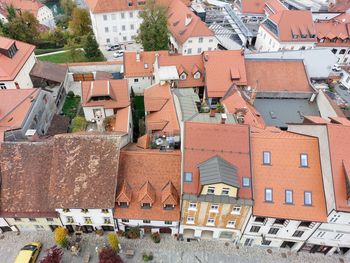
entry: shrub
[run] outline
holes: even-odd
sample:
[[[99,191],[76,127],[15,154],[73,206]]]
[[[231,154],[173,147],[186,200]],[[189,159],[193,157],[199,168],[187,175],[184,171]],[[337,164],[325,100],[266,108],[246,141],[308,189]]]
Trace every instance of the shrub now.
[[[54,246],[47,250],[47,255],[39,261],[41,262],[39,263],[60,263],[62,259],[63,255],[63,253],[62,249],[61,249],[56,246]]]
[[[60,246],[62,247],[66,247],[63,245],[66,245],[68,241],[67,237],[67,233],[68,234],[66,229],[62,227],[59,227],[55,229],[54,234],[55,243]]]
[[[151,237],[154,243],[160,243],[160,234],[157,232],[156,232],[152,234]]]
[[[136,239],[140,237],[140,229],[137,227],[131,227],[133,228],[129,228],[126,232],[125,230],[125,236],[129,239]]]
[[[107,239],[108,239],[108,243],[111,248],[116,252],[118,253],[119,251],[119,241],[116,233],[109,233]]]
[[[123,263],[123,262],[119,255],[117,255],[115,251],[111,248],[107,247],[104,247],[99,254],[99,263]]]
[[[153,255],[151,251],[148,255],[145,251],[142,256],[144,262],[152,261],[153,259]]]
[[[71,98],[75,96],[73,91],[69,91],[67,95],[67,97]]]
[[[87,123],[85,119],[86,118],[81,116],[77,116],[72,120],[71,129],[71,130],[73,133],[78,132],[85,131],[85,128]]]

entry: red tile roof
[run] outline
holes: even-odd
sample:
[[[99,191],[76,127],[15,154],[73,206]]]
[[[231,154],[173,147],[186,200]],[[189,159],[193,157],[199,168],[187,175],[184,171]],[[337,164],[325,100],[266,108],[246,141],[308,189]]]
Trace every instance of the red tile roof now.
[[[248,85],[255,89],[259,92],[275,91],[292,92],[312,92],[313,90],[310,85],[308,79],[303,61],[299,61],[263,60],[245,60],[248,83]],[[268,68],[270,70],[265,70]]]
[[[219,51],[207,51],[203,53],[204,64],[205,70],[205,79],[208,97],[210,98],[215,97],[223,97],[225,94],[233,84],[240,85],[247,85],[247,80],[245,62],[243,54],[238,50],[221,50]],[[231,72],[235,72],[234,76],[232,76]]]
[[[119,1],[111,0],[86,0],[86,3],[92,13],[107,13],[111,12],[139,10],[143,8],[145,6],[143,5],[138,5],[138,2],[142,2],[143,1],[131,0],[117,0]]]
[[[272,33],[270,33],[282,42],[316,42],[316,37],[311,37],[311,35],[315,35],[316,33],[313,22],[312,15],[311,11],[305,10],[285,10],[278,12],[269,16],[268,19],[277,25],[278,31],[278,37]],[[301,34],[307,35],[307,38],[301,38]],[[298,38],[293,38],[293,34],[298,35]],[[265,29],[267,28],[262,24]]]
[[[241,13],[246,14],[264,14],[264,10],[265,2],[267,0],[241,0]]]
[[[191,11],[189,9],[181,0],[173,0],[170,4],[168,12],[168,26],[169,30],[176,41],[182,44],[186,42],[190,37],[205,37],[214,36],[213,31],[209,29],[203,21]],[[186,20],[190,21],[186,26]]]
[[[309,221],[316,221],[327,222],[327,215],[321,170],[318,139],[314,137],[295,134],[290,132],[285,132],[277,129],[271,130],[254,129],[251,134],[253,178],[254,198],[253,214],[259,216],[298,220]],[[300,168],[300,153],[308,153],[308,168]],[[308,206],[304,205],[304,191],[312,191],[312,206]],[[269,151],[271,154],[271,165],[262,165],[263,151]],[[273,188],[273,203],[265,202],[265,188]],[[285,204],[285,190],[293,190],[293,205]]]
[[[265,3],[265,11],[269,14],[274,14],[287,9],[279,0],[267,0]]]
[[[239,184],[242,186],[242,177],[251,177],[250,162],[249,139],[249,129],[248,125],[228,124],[198,123],[200,122],[185,122],[184,163],[184,172],[191,172],[193,175],[192,183],[184,182],[183,188],[183,192],[189,194],[199,194],[201,188],[200,183],[198,164],[199,164],[215,156],[219,156],[237,168],[237,175]],[[251,188],[241,187],[238,192],[238,196],[241,198],[248,199],[252,198]]]
[[[130,107],[131,106],[119,109],[118,108],[117,114],[116,112],[115,116],[112,129],[114,130],[112,131],[128,133],[129,131],[129,121],[130,123],[129,117],[131,109]]]
[[[163,85],[157,84],[145,90],[144,95],[145,111],[150,113],[146,115],[145,123],[146,121],[146,128],[148,132],[157,131],[168,134],[179,134],[179,125],[176,113],[176,111],[173,99],[171,92],[169,82]]]
[[[328,7],[328,11],[331,12],[346,12],[350,7],[350,1],[348,0],[336,0],[335,3],[330,2]]]
[[[31,13],[36,17],[39,9],[45,5],[40,2],[41,1],[33,0],[0,0],[0,3],[5,6],[11,6],[11,4],[14,8],[19,9],[22,11],[27,11]]]
[[[4,49],[8,49],[14,42],[18,50],[14,57],[10,58],[4,55],[5,54],[0,54],[0,81],[9,81],[14,80],[17,75],[21,70],[24,65],[27,61],[29,57],[34,53],[35,46],[22,42],[3,37],[0,37],[0,48]],[[25,88],[27,87],[22,87]]]
[[[131,202],[131,200],[132,190],[130,186],[127,182],[128,181],[124,180],[121,185],[120,191],[117,197],[116,198],[116,202],[127,202],[127,203]]]
[[[159,57],[159,66],[176,66],[178,71],[179,75],[184,72],[185,72],[187,76],[185,80],[178,80],[177,87],[181,88],[192,87],[199,87],[204,86],[204,67],[203,60],[201,55],[190,55],[186,56],[180,55],[175,55],[173,56],[163,56]],[[200,72],[200,78],[195,80],[194,76],[196,72]]]
[[[127,79],[121,80],[104,80],[88,81],[84,81],[81,83],[82,93],[82,107],[102,106],[105,108],[114,109],[127,107],[130,104],[128,90]],[[111,98],[108,100],[95,100],[97,101],[91,100],[95,97],[99,97],[100,96],[108,96]]]
[[[118,218],[156,220],[161,220],[178,221],[180,218],[180,205],[178,201],[174,210],[164,210],[162,200],[164,190],[162,189],[166,188],[170,181],[173,185],[178,196],[180,195],[181,159],[181,155],[179,151],[169,152],[161,152],[158,150],[134,150],[128,147],[121,151],[118,178],[117,196],[121,192],[122,186],[122,182],[126,181],[130,185],[131,193],[131,201],[128,208],[121,208],[116,205],[114,216]],[[144,194],[144,189],[148,182],[152,189],[151,199],[154,200],[151,209],[141,209],[139,190]]]

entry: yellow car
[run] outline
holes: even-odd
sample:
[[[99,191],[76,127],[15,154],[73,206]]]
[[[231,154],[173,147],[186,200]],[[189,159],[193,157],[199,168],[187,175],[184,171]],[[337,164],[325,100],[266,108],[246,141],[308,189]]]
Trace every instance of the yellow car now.
[[[23,247],[17,256],[15,262],[13,263],[34,263],[36,262],[39,255],[42,247],[42,243],[38,242],[32,242]]]

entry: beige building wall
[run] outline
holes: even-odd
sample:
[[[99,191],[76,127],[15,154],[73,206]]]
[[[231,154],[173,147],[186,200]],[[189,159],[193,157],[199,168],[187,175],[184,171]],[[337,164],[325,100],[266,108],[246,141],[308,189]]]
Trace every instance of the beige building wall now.
[[[61,221],[57,218],[5,218],[8,223],[11,227],[14,226],[20,231],[37,231],[35,230],[51,231],[50,225],[55,226],[53,225],[62,226]]]

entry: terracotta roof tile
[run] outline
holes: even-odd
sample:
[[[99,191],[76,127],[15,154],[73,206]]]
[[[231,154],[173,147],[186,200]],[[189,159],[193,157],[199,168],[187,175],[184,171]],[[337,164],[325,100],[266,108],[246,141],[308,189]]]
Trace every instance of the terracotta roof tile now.
[[[120,191],[116,199],[116,202],[125,202],[130,203],[131,201],[132,190],[130,186],[127,182],[128,181],[124,180],[121,187]]]
[[[241,0],[241,13],[246,14],[264,14],[264,10],[265,2],[267,0]]]
[[[225,94],[233,84],[240,85],[246,85],[247,81],[246,70],[244,57],[240,50],[222,50],[218,51],[207,51],[203,53],[205,72],[205,80],[207,89],[207,93],[209,98],[216,97],[223,97]],[[235,72],[233,80],[231,72]]]
[[[66,77],[67,70],[67,66],[54,63],[37,60],[35,64],[30,73],[30,76],[32,76],[49,80],[54,81],[60,83],[64,82],[64,81]]]
[[[308,221],[315,221],[326,222],[327,216],[321,171],[318,138],[296,134],[275,129],[273,130],[265,130],[255,129],[251,134],[252,152],[254,153],[252,157],[254,198],[253,215],[261,216]],[[308,206],[304,205],[304,191],[312,191],[312,206]],[[300,168],[300,154],[305,152],[308,156],[308,168]],[[263,151],[269,151],[271,154],[271,165],[262,165]],[[265,202],[265,188],[273,188],[273,203]],[[285,204],[285,190],[293,190],[293,205]]]
[[[177,191],[175,187],[171,181],[169,181],[164,187],[162,190],[162,194],[161,201],[163,205],[170,204],[175,206],[175,205],[179,204],[179,196]]]
[[[11,4],[14,8],[19,9],[23,11],[27,11],[31,13],[37,18],[38,10],[45,5],[40,2],[41,1],[33,0],[0,0],[1,4],[11,6]]]
[[[137,0],[120,0],[116,1],[110,0],[87,0],[86,3],[93,14],[94,13],[104,13],[115,12],[119,11],[138,10],[142,9],[144,5],[139,5]]]
[[[200,190],[200,185],[198,165],[199,164],[215,156],[219,156],[237,168],[237,176],[239,184],[242,186],[242,177],[251,177],[249,143],[249,129],[248,125],[228,124],[198,123],[199,122],[185,122],[184,161],[184,172],[190,172],[194,175],[192,183],[184,182],[183,188],[183,192],[189,194],[198,194]],[[251,188],[241,187],[238,194],[240,198],[251,199],[252,195]]]
[[[121,151],[120,160],[120,164],[118,176],[118,188],[117,193],[119,194],[121,190],[123,181],[126,180],[132,190],[131,202],[128,208],[121,208],[116,205],[115,210],[115,217],[120,218],[154,220],[161,220],[178,221],[180,217],[180,208],[178,202],[173,210],[164,210],[164,206],[162,202],[162,191],[165,185],[171,181],[179,197],[180,193],[181,161],[181,155],[179,151],[169,152],[161,152],[158,150],[143,150],[129,146],[127,148]],[[142,209],[139,200],[139,189],[145,186],[146,182],[152,185],[153,190],[152,199],[154,202],[151,209]]]
[[[265,10],[268,14],[274,14],[281,11],[286,10],[288,9],[278,0],[267,0],[265,4],[266,7]]]
[[[164,133],[171,134],[179,134],[179,125],[177,117],[174,103],[171,92],[169,82],[163,85],[157,84],[145,90],[144,94],[145,110],[146,112],[152,109],[161,108],[157,111],[150,111],[146,116],[145,123],[146,121],[146,128],[148,132],[155,131],[160,131]],[[166,100],[165,104],[162,103]],[[162,105],[162,107],[158,107]]]
[[[141,186],[141,187],[138,191],[138,202],[142,203],[141,204],[145,203],[149,203],[152,205],[155,201],[155,199],[156,195],[155,190],[148,180]]]
[[[118,109],[116,114],[115,115],[114,121],[112,125],[113,125],[112,127],[113,131],[120,132],[128,133],[129,131],[129,124],[130,120],[129,119],[131,112],[131,106],[120,109]]]
[[[270,60],[253,60],[247,59],[245,62],[248,82],[248,86],[254,88],[259,92],[273,92],[277,91],[290,92],[314,92],[310,85],[308,79],[303,62],[304,61],[292,61]]]
[[[348,0],[336,0],[335,3],[331,2],[329,3],[328,10],[330,12],[346,12],[350,7],[350,1]]]
[[[146,134],[138,138],[137,142],[137,146],[141,148],[145,149],[149,148],[150,142],[150,135],[148,134]]]

